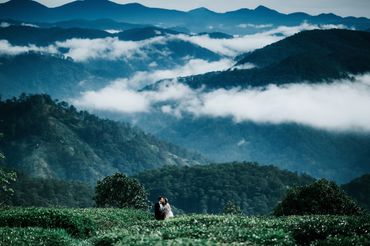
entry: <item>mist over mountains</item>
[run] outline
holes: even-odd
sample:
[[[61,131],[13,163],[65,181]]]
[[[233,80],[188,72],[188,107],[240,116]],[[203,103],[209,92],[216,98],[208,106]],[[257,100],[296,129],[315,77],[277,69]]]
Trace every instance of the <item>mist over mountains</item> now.
[[[91,0],[77,1],[55,8],[48,8],[31,0],[12,0],[0,5],[0,67],[1,123],[5,138],[1,146],[8,158],[10,167],[18,168],[34,176],[90,182],[119,170],[131,174],[168,165],[182,165],[204,164],[210,162],[255,161],[294,171],[307,173],[317,178],[325,177],[343,183],[370,171],[370,78],[370,20],[365,18],[343,17],[327,14],[313,16],[303,13],[283,14],[262,6],[252,10],[242,9],[225,13],[218,13],[202,8],[186,12],[146,7],[139,4],[118,4],[105,0]],[[128,125],[98,118],[91,113],[105,118],[128,122],[148,133]],[[55,99],[65,100],[75,106],[71,109],[57,103]],[[24,97],[14,99],[22,93],[49,94]],[[35,132],[27,130],[28,124],[33,126]],[[91,112],[74,110],[74,107]],[[65,141],[60,147],[59,140]]]

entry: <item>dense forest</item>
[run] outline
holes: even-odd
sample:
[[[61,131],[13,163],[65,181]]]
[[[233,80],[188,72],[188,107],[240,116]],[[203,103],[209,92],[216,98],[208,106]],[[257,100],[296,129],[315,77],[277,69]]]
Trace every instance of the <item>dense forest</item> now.
[[[26,177],[28,176],[18,173],[16,182],[12,186],[15,192],[7,201],[7,205],[28,207],[32,206],[43,207],[71,207],[78,208],[93,207],[93,200],[94,188],[87,184],[75,181],[66,181],[50,179]]]
[[[182,167],[167,167],[144,172],[136,176],[149,192],[149,197],[154,202],[159,195],[164,195],[168,197],[171,204],[187,213],[221,213],[227,202],[232,201],[236,203],[242,209],[245,214],[266,214],[271,212],[272,210],[284,196],[287,188],[296,185],[305,185],[315,181],[312,177],[278,169],[272,166],[261,166],[255,163],[229,163],[225,164],[215,164],[202,166]]]
[[[135,176],[144,185],[149,193],[150,200],[154,202],[160,194],[168,197],[176,214],[183,213],[222,213],[227,203],[232,203],[241,208],[245,214],[269,214],[278,203],[285,195],[289,188],[312,183],[314,179],[308,176],[282,170],[272,166],[261,166],[255,163],[230,163],[226,164],[216,164],[188,167],[168,167],[146,171]],[[81,182],[30,177],[18,171],[16,181],[10,183],[10,186],[15,192],[4,201],[8,205],[30,207],[63,207],[82,208],[95,206],[94,198],[94,185]],[[369,174],[353,180],[342,186],[343,190],[363,208],[370,211],[369,188]],[[7,171],[12,171],[1,166],[0,169]]]
[[[349,195],[355,200],[359,203],[358,204],[369,211],[370,211],[370,174],[366,174],[362,176],[361,176],[342,186],[342,187],[347,193]]]
[[[116,172],[123,172],[130,175],[145,170],[167,165],[189,165],[206,163],[205,159],[199,155],[163,141],[127,124],[99,118],[84,111],[78,111],[73,107],[64,102],[53,101],[48,95],[23,95],[19,97],[0,102],[0,131],[5,135],[0,143],[0,147],[7,158],[6,163],[10,168],[29,174],[30,176],[66,180],[75,180],[93,183],[98,179]]]

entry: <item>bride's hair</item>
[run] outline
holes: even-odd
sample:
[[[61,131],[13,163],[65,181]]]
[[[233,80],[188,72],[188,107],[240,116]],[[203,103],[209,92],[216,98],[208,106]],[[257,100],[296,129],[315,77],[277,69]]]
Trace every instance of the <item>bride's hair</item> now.
[[[168,199],[167,198],[163,198],[165,199],[165,204],[169,203],[168,202]]]

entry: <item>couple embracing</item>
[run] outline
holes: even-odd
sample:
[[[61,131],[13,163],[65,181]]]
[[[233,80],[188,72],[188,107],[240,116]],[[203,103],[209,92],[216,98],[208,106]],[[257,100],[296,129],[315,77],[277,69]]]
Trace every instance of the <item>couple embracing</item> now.
[[[158,198],[158,202],[155,205],[155,218],[158,220],[165,220],[169,218],[174,217],[172,210],[167,198],[161,196]]]

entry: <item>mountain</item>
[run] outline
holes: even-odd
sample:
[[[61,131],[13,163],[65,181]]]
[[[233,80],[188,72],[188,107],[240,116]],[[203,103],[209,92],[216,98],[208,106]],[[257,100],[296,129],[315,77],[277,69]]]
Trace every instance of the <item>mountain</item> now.
[[[166,35],[175,35],[179,34],[179,32],[168,29],[159,28],[155,27],[145,27],[143,28],[136,28],[125,31],[118,34],[117,36],[122,40],[134,41],[138,41]]]
[[[170,198],[170,203],[176,207],[188,213],[221,213],[224,207],[228,201],[234,201],[247,215],[258,214],[269,214],[272,210],[284,196],[287,188],[296,185],[307,185],[315,180],[308,175],[300,175],[271,166],[260,166],[255,163],[228,163],[226,164],[217,164],[200,166],[184,167],[168,167],[144,172],[135,176],[145,187],[149,193],[150,200],[156,201],[157,197],[162,194]]]
[[[355,199],[361,206],[369,211],[370,211],[370,196],[369,198],[370,190],[370,174],[366,174],[353,180],[348,183],[343,185],[342,187],[346,192],[349,195]]]
[[[50,55],[46,55],[35,53],[27,53],[14,56],[0,56],[0,95],[4,98],[10,98],[18,95],[24,92],[31,93],[48,93],[54,95],[59,95],[60,97],[77,96],[80,91],[88,89],[97,89],[102,81],[98,77],[92,78],[93,76],[82,64],[76,63],[71,60],[60,56]]]
[[[73,28],[81,28],[92,29],[107,30],[122,31],[136,28],[140,28],[148,26],[148,25],[135,24],[122,22],[118,22],[111,19],[105,19],[89,20],[79,19],[76,19],[72,20],[68,20],[59,22],[51,23],[47,23],[37,24],[46,27],[50,27]]]
[[[68,98],[76,96],[82,91],[102,88],[112,81],[119,78],[127,78],[139,71],[165,70],[184,65],[191,59],[202,59],[208,61],[216,61],[222,58],[218,54],[192,43],[175,37],[171,38],[167,36],[178,32],[154,27],[138,28],[113,34],[99,30],[79,28],[39,28],[27,26],[18,25],[0,28],[0,40],[6,40],[4,51],[0,51],[0,94],[6,98],[17,96],[23,92],[30,93],[46,93],[58,98]],[[118,57],[114,57],[114,54],[103,56],[101,54],[115,51],[123,53]],[[17,51],[26,50],[18,54],[10,51],[7,45]],[[139,43],[124,43],[125,40],[135,40]],[[160,40],[146,40],[157,36]],[[83,58],[87,55],[92,55],[88,60]],[[99,51],[100,46],[104,46],[107,48]],[[91,49],[87,50],[85,45],[90,45]],[[98,45],[96,49],[91,46]],[[93,55],[94,50],[98,55]],[[123,47],[129,47],[127,51]],[[82,54],[82,60],[78,59]],[[144,40],[148,42],[139,42]]]
[[[127,124],[99,118],[84,111],[78,111],[67,103],[54,101],[48,95],[37,95],[29,96],[24,95],[20,97],[0,102],[0,132],[4,133],[4,138],[1,142],[0,147],[7,158],[6,163],[9,167],[35,177],[49,178],[67,180],[78,180],[93,183],[98,179],[118,171],[126,173],[131,175],[147,169],[155,168],[167,165],[192,165],[206,162],[204,158],[198,155],[157,139],[157,138]]]
[[[0,28],[0,39],[6,40],[13,45],[25,45],[32,44],[40,46],[46,46],[53,43],[57,41],[64,41],[68,39],[76,38],[87,39],[91,39],[111,37],[112,35],[104,31],[92,29],[72,28],[38,28],[27,26],[10,26],[5,28]]]
[[[188,85],[193,88],[198,88],[204,85],[211,89],[222,88],[260,86],[264,86],[270,84],[281,84],[299,82],[305,81],[313,83],[318,83],[335,79],[346,78],[350,75],[362,74],[370,71],[370,32],[333,29],[331,30],[320,30],[304,31],[292,36],[252,52],[239,57],[240,60],[236,63],[235,68],[227,71],[215,72],[182,78],[179,81]],[[257,68],[247,69],[237,69],[246,64],[254,64]]]
[[[331,14],[324,14],[313,16],[303,13],[283,14],[263,6],[260,6],[255,9],[241,9],[224,13],[219,13],[211,11],[205,8],[199,8],[187,12],[181,11],[147,7],[136,3],[123,4],[119,4],[106,0],[84,0],[76,1],[54,8],[48,8],[36,2],[29,0],[12,0],[0,5],[0,17],[25,21],[38,22],[57,22],[78,19],[94,20],[99,19],[112,19],[116,21],[144,25],[154,25],[167,28],[176,26],[186,28],[195,33],[212,31],[234,34],[246,34],[268,29],[281,25],[287,25],[289,26],[298,25],[305,21],[315,24],[327,24],[344,25],[362,30],[370,28],[370,20],[366,18],[345,17],[345,18]]]

